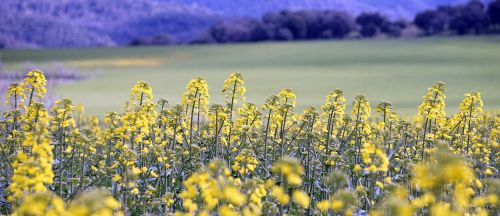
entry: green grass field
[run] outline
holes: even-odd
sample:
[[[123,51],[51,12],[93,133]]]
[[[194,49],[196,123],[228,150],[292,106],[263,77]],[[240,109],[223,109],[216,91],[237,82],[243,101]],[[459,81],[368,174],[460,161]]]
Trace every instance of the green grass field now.
[[[121,110],[128,97],[130,89],[137,80],[146,80],[152,85],[156,99],[163,97],[174,103],[178,103],[188,81],[198,75],[206,78],[210,87],[211,101],[221,103],[223,99],[219,93],[224,80],[229,73],[237,71],[245,76],[248,92],[246,100],[260,104],[269,96],[284,88],[293,88],[297,95],[297,105],[300,110],[307,105],[320,105],[329,91],[338,88],[344,90],[349,105],[356,94],[365,94],[373,105],[382,100],[391,101],[399,113],[410,114],[415,113],[427,88],[437,81],[444,81],[447,85],[447,101],[448,111],[455,111],[465,92],[481,91],[486,108],[500,108],[500,37],[469,37],[465,38],[440,38],[385,40],[362,40],[248,44],[215,46],[211,45],[199,46],[147,47],[32,50],[0,50],[2,60],[6,69],[13,70],[28,61],[37,66],[58,62],[78,68],[81,73],[96,73],[94,78],[75,83],[59,86],[55,90],[60,97],[71,97],[75,103],[83,103],[88,113],[94,114]]]

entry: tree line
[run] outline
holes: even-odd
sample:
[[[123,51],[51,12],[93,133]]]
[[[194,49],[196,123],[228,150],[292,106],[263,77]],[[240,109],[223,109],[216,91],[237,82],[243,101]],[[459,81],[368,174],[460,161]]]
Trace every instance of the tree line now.
[[[412,21],[402,20],[392,20],[379,12],[365,12],[355,16],[346,12],[327,10],[303,10],[295,11],[285,10],[278,12],[268,12],[258,19],[239,18],[224,20],[211,25],[207,31],[198,38],[189,42],[194,44],[203,43],[225,43],[271,41],[309,40],[324,39],[361,38],[370,38],[378,36],[393,37],[401,37],[404,30],[411,26],[415,27],[419,30],[417,35],[425,36],[449,34],[455,35],[500,33],[500,0],[492,1],[487,5],[477,0],[473,0],[467,3],[456,5],[444,5],[417,13]],[[134,40],[133,45],[153,44],[153,45],[174,43],[165,35]]]

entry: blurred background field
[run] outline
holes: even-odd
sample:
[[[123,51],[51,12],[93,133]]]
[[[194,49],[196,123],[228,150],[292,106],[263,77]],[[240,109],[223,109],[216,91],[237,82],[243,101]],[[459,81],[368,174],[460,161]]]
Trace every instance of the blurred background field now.
[[[139,80],[148,81],[153,87],[155,99],[166,98],[171,104],[179,103],[187,82],[198,75],[206,78],[210,89],[211,101],[222,104],[223,100],[220,94],[224,79],[233,71],[243,73],[247,86],[247,101],[261,104],[270,94],[275,93],[284,88],[292,88],[297,93],[297,104],[299,111],[308,105],[318,106],[322,104],[327,93],[336,88],[345,91],[349,105],[356,94],[365,94],[373,105],[383,100],[391,101],[399,113],[414,114],[427,88],[437,81],[444,81],[447,85],[447,101],[448,111],[455,111],[464,94],[471,91],[481,91],[486,108],[500,108],[500,37],[495,36],[446,38],[440,37],[409,39],[325,41],[245,44],[225,45],[207,45],[144,47],[66,49],[24,50],[0,50],[5,70],[15,70],[27,63],[41,67],[57,62],[74,69],[90,78],[73,83],[55,86],[55,90],[57,97],[69,97],[76,103],[85,104],[87,113],[103,115],[104,112],[122,110],[131,87]]]

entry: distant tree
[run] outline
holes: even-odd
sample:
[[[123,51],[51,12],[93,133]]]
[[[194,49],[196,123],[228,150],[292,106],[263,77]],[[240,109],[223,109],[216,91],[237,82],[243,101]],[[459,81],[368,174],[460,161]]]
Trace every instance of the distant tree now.
[[[271,33],[267,26],[263,23],[259,21],[253,20],[247,24],[250,29],[250,41],[261,41],[270,40],[271,38]]]
[[[291,39],[305,39],[307,35],[307,24],[304,18],[298,12],[294,12],[285,10],[278,13],[273,13],[273,12],[265,14],[262,19],[263,23],[267,26],[274,36],[276,40],[289,39],[291,33]]]
[[[261,22],[256,20],[238,19],[234,19],[220,22],[212,26],[208,31],[210,36],[214,41],[218,43],[241,42],[259,41],[268,40],[271,38],[270,34],[266,26]]]
[[[388,21],[385,17],[378,13],[365,13],[367,12],[360,14],[355,20],[357,24],[361,27],[360,34],[364,37],[372,37],[376,35],[381,29],[382,27],[387,25]]]
[[[129,45],[134,46],[139,46],[143,45],[145,41],[144,42],[144,38],[137,38],[133,40],[132,40]]]
[[[321,32],[326,28],[324,16],[326,14],[325,11],[309,10],[304,10],[297,13],[301,16],[305,22],[307,27],[307,31],[306,38],[309,39],[315,39],[320,38]]]
[[[151,42],[152,45],[166,45],[175,44],[175,40],[171,35],[163,33],[164,34],[159,34],[155,36],[152,37]]]
[[[482,33],[482,32],[486,31],[490,24],[490,20],[485,10],[484,4],[480,1],[472,1],[467,4],[463,6],[457,6],[457,13],[450,19],[449,24],[449,29],[460,35],[469,34],[467,33],[473,32],[476,34]]]
[[[461,9],[459,6],[455,5],[442,5],[437,7],[436,12],[440,13],[446,16],[446,20],[448,21],[453,17],[457,16],[461,11],[459,10]]]
[[[279,13],[268,13],[263,16],[262,21],[268,28],[271,33],[272,40],[292,40],[309,39],[332,38],[343,38],[352,31],[354,27],[352,19],[348,14],[340,12],[332,11],[307,10],[303,11],[292,12],[288,11],[283,11]]]
[[[209,34],[211,33],[207,31],[194,39],[188,42],[188,44],[209,44],[216,43],[215,39]]]
[[[343,38],[345,37],[351,32],[355,29],[355,24],[352,18],[349,14],[341,12],[333,11],[326,11],[322,19],[324,19],[325,28],[322,32],[321,34],[323,38]]]
[[[273,38],[274,40],[283,41],[293,40],[294,39],[294,35],[293,34],[290,30],[291,29],[281,27],[277,29],[276,29],[274,33],[274,37]]]
[[[246,41],[247,39],[243,37],[248,37],[248,29],[247,29],[238,22],[234,21],[223,21],[218,23],[217,23],[210,28],[209,30],[210,34],[214,39],[217,43],[224,43],[231,42]]]
[[[489,16],[490,20],[492,24],[500,25],[500,0],[495,0],[491,2],[490,3],[488,7],[487,12]]]
[[[402,30],[406,28],[407,26],[406,22],[405,22],[401,20],[399,21],[391,22],[387,22],[386,24],[381,27],[381,32],[391,37],[397,37],[401,36]]]
[[[167,45],[174,44],[175,42],[174,38],[171,36],[165,33],[163,33],[151,37],[149,36],[140,37],[133,40],[133,41],[129,44],[134,46],[149,45]]]
[[[409,26],[408,21],[401,19],[402,20],[398,20],[393,22],[392,23],[398,26],[403,29],[407,28]]]
[[[364,12],[357,17],[355,21],[358,25],[363,26],[372,25],[378,28],[382,27],[384,24],[388,22],[388,21],[385,17],[378,13],[370,13]]]
[[[282,27],[289,29],[292,34],[294,39],[302,39],[306,38],[307,32],[307,25],[304,19],[296,12],[285,11],[281,12],[282,19],[280,20],[284,23],[281,23],[281,27],[284,28]]]
[[[374,37],[377,33],[378,32],[378,28],[373,24],[368,24],[364,26],[363,25],[360,31],[360,34],[364,37]]]
[[[441,11],[430,10],[426,10],[426,11],[421,12],[416,15],[414,20],[414,24],[420,29],[426,33],[424,34],[430,35],[440,33],[445,30],[446,24],[447,26],[447,18],[448,20],[447,14]]]

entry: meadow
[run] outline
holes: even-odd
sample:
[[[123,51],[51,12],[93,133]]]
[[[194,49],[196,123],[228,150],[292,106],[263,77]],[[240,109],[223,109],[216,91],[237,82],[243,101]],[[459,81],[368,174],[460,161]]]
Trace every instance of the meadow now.
[[[204,45],[182,46],[69,49],[26,50],[4,50],[0,52],[6,70],[15,70],[27,62],[32,65],[41,66],[57,62],[77,69],[82,74],[92,74],[93,78],[57,87],[55,91],[58,96],[72,98],[75,103],[85,104],[87,113],[101,115],[106,112],[123,109],[123,102],[129,97],[127,90],[138,80],[146,80],[155,90],[155,95],[166,99],[172,104],[180,102],[182,92],[187,82],[194,77],[201,76],[207,80],[212,102],[222,103],[223,98],[219,93],[224,79],[232,72],[244,73],[248,90],[247,99],[261,105],[266,98],[284,88],[292,88],[298,96],[297,109],[302,110],[307,105],[321,105],[324,101],[324,96],[333,89],[338,88],[343,90],[348,101],[358,94],[365,94],[370,101],[378,102],[384,100],[390,100],[398,113],[414,115],[422,98],[421,93],[436,81],[444,81],[447,85],[447,111],[453,113],[466,92],[473,91],[481,91],[486,108],[500,108],[500,37],[491,37],[433,38],[391,40],[359,40],[223,45]]]

